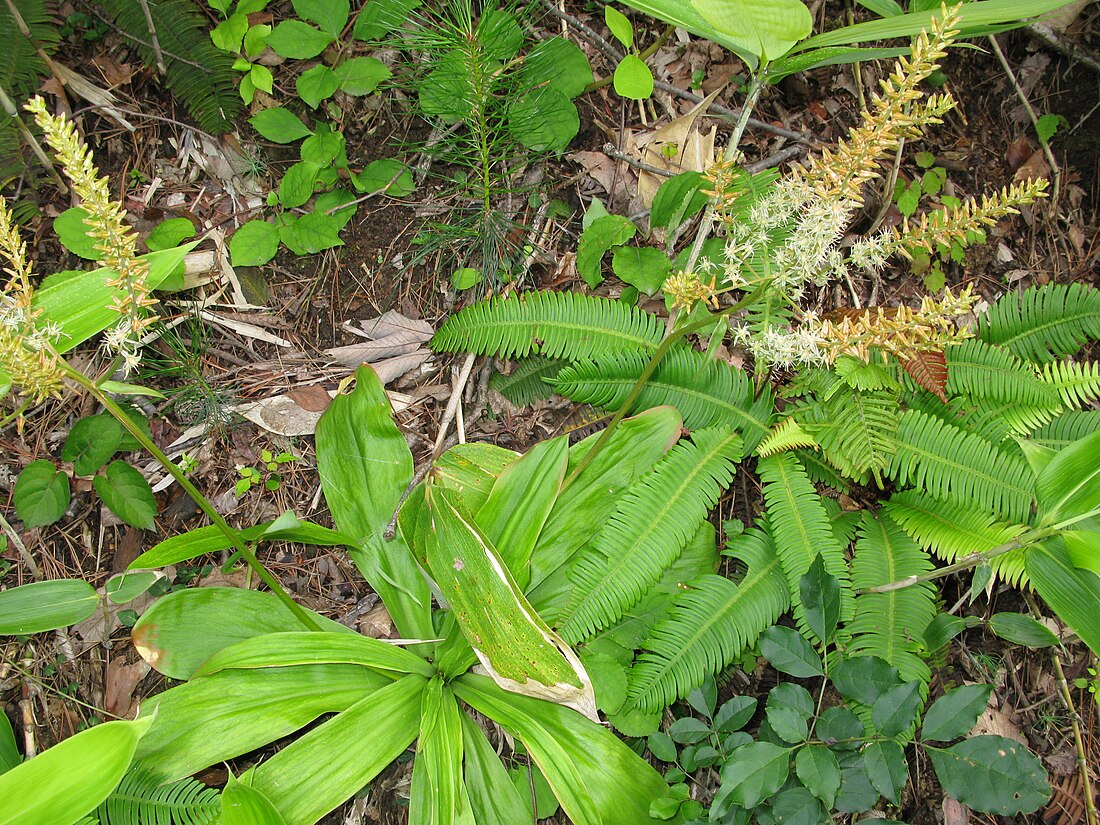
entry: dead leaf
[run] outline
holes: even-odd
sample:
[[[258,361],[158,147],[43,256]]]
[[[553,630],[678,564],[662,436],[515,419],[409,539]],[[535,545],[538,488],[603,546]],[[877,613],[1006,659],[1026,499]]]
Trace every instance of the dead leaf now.
[[[136,718],[137,705],[133,700],[133,694],[137,686],[150,671],[150,666],[143,658],[128,664],[122,656],[114,656],[106,667],[104,699],[106,711],[115,716],[127,719]]]
[[[673,120],[650,133],[637,138],[637,144],[642,149],[641,160],[650,165],[667,170],[675,174],[686,171],[704,171],[714,163],[714,144],[716,126],[704,133],[696,127],[697,119],[704,114],[720,89],[710,94],[686,114]],[[644,170],[639,173],[638,188],[639,197],[646,208],[652,205],[653,198],[665,178]]]
[[[986,734],[993,734],[1012,739],[1027,747],[1028,743],[1015,723],[999,710],[992,707],[987,707],[978,719],[975,725],[968,734],[968,737]]]
[[[305,410],[311,412],[322,413],[331,404],[332,396],[324,388],[317,385],[311,385],[293,389],[288,392],[287,396]]]
[[[1050,173],[1050,169],[1043,152],[1035,151],[1016,171],[1013,178],[1014,182],[1022,182],[1032,179],[1049,179]]]
[[[965,806],[950,797],[945,796],[942,803],[941,809],[944,816],[944,825],[968,825],[969,821],[969,809]]]

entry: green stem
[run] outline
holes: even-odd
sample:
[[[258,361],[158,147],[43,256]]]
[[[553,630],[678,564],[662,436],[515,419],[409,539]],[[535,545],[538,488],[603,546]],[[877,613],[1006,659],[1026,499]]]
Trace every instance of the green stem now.
[[[321,632],[323,628],[287,592],[278,581],[259,561],[237,530],[233,529],[207,499],[183,473],[175,463],[155,445],[148,435],[126,414],[118,404],[89,378],[62,359],[59,363],[66,376],[92,394],[149,453],[155,458],[229,540],[234,548],[259,577],[302,623],[308,630]]]

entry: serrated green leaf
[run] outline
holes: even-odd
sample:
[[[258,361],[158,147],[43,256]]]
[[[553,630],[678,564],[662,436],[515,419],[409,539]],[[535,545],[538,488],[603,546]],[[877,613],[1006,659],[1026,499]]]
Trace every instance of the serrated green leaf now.
[[[68,476],[59,470],[48,460],[41,459],[29,463],[19,474],[13,492],[13,503],[17,514],[27,529],[51,524],[59,520],[68,507],[70,496],[70,485]]]
[[[150,250],[160,250],[175,247],[184,241],[195,236],[195,227],[189,218],[171,218],[158,223],[146,238],[146,244]]]
[[[949,796],[976,811],[1006,815],[1033,812],[1049,799],[1051,792],[1042,763],[1022,745],[1011,739],[994,735],[972,737],[946,749],[925,747],[941,785]]]
[[[332,216],[314,212],[302,216],[292,223],[279,228],[279,239],[296,255],[314,254],[328,248],[343,246],[344,242],[338,235],[343,224]]]
[[[876,740],[869,743],[863,751],[864,769],[871,784],[878,792],[895,804],[899,803],[901,791],[908,780],[908,771],[902,747],[894,740]]]
[[[549,84],[535,87],[515,98],[508,107],[507,120],[509,130],[515,139],[532,151],[543,152],[559,152],[564,150],[578,133],[580,126],[579,114],[571,99]]]
[[[844,697],[871,706],[887,691],[902,683],[897,669],[878,657],[872,656],[856,656],[842,660],[832,667],[830,675],[836,688]]]
[[[593,80],[592,70],[588,60],[583,51],[571,42],[558,36],[540,42],[526,54],[521,71],[521,86],[528,87],[546,84],[562,93],[565,97],[572,99],[580,95]]]
[[[823,801],[831,811],[841,784],[841,774],[836,755],[826,746],[808,746],[799,750],[795,759],[795,770],[798,777],[810,792]]]
[[[650,218],[651,226],[674,228],[695,214],[706,205],[709,197],[705,194],[706,180],[700,172],[688,171],[667,180],[660,186],[653,200]]]
[[[93,481],[96,491],[110,510],[124,522],[140,529],[151,530],[155,528],[156,502],[150,486],[140,472],[124,461],[116,460],[106,467],[105,474],[96,476]]]
[[[384,190],[386,194],[395,197],[403,197],[412,193],[415,189],[415,183],[410,170],[406,165],[393,158],[384,158],[370,162],[357,176],[353,176],[353,183],[358,191],[372,193]]]
[[[578,245],[576,265],[578,272],[590,287],[594,288],[603,280],[600,271],[602,259],[605,253],[615,246],[624,243],[636,234],[637,228],[629,219],[616,215],[607,215],[596,219],[582,232]]]
[[[311,108],[316,109],[319,104],[333,95],[339,86],[339,78],[333,70],[323,64],[318,64],[299,75],[296,80],[295,87],[299,98]]]
[[[121,445],[123,434],[122,425],[108,412],[79,419],[72,427],[61,452],[61,460],[72,462],[74,474],[78,476],[90,476],[99,470],[115,453]]]
[[[718,808],[726,801],[751,809],[777,792],[786,781],[789,774],[791,748],[782,747],[768,742],[760,741],[737,748],[721,769],[722,784],[712,803],[713,807]]]
[[[872,708],[872,722],[883,735],[891,737],[900,735],[907,730],[915,723],[922,700],[922,684],[918,681],[911,681],[890,688],[875,701]]]
[[[279,185],[279,199],[284,207],[293,208],[305,204],[313,195],[319,169],[318,164],[307,161],[302,161],[291,166],[284,175]]]
[[[786,742],[799,743],[806,740],[808,733],[808,721],[814,710],[813,699],[805,688],[792,682],[784,682],[771,690],[766,705],[766,717],[773,731]]]
[[[658,292],[669,276],[672,266],[671,261],[659,250],[649,247],[620,246],[613,251],[612,268],[617,278],[652,296]]]
[[[759,701],[755,698],[748,696],[734,696],[722,704],[715,713],[713,722],[715,730],[722,733],[727,733],[739,730],[750,721],[755,713]]]
[[[262,111],[249,118],[249,122],[261,136],[276,143],[285,144],[301,139],[313,133],[301,120],[297,115],[282,107],[273,107]]]
[[[43,632],[79,623],[92,615],[98,603],[98,596],[90,584],[80,579],[57,579],[30,583],[0,591],[0,636],[29,634]]]
[[[295,11],[300,17],[318,25],[322,31],[330,35],[335,39],[339,38],[349,18],[350,12],[349,0],[292,0]]]
[[[74,254],[87,260],[98,260],[102,254],[95,249],[96,240],[88,234],[90,228],[84,221],[90,214],[84,209],[77,206],[66,210],[53,221],[52,229],[58,239],[65,248]]]

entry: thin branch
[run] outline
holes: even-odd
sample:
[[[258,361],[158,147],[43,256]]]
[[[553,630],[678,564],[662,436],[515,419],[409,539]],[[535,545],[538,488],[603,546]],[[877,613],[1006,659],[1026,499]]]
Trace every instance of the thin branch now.
[[[147,0],[139,0],[147,25],[151,40],[151,47],[154,53],[158,70],[162,76],[166,75],[167,71],[163,56],[149,6]]]

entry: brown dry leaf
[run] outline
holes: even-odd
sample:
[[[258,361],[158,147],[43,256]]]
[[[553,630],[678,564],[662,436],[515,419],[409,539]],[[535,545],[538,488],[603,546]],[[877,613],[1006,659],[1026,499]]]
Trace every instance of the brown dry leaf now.
[[[396,631],[391,618],[384,605],[380,602],[358,621],[358,630],[361,634],[372,638],[383,639],[393,636]]]
[[[303,409],[310,412],[322,413],[331,403],[332,397],[324,388],[318,385],[311,385],[296,388],[287,392],[287,397],[293,401]]]
[[[968,825],[970,820],[968,808],[952,798],[945,796],[943,800],[941,808],[944,818],[944,825]]]
[[[582,167],[588,175],[602,187],[607,194],[610,201],[623,203],[628,202],[631,196],[633,180],[633,175],[627,171],[619,168],[619,164],[603,152],[589,151],[581,151],[570,154],[568,158]]]
[[[120,718],[131,719],[136,717],[137,703],[133,701],[133,694],[137,686],[150,671],[150,666],[143,658],[128,664],[124,658],[116,656],[107,665],[105,677],[105,690],[104,694],[105,710],[109,713]]]
[[[1018,727],[1009,717],[994,707],[987,707],[978,719],[975,725],[968,734],[968,737],[986,734],[993,734],[1014,740],[1027,747],[1028,743]]]
[[[636,141],[641,150],[641,159],[649,165],[668,170],[675,175],[685,171],[704,171],[714,163],[714,144],[716,126],[704,133],[696,127],[696,122],[705,112],[720,90],[715,90],[686,114],[645,135],[639,136]],[[666,178],[644,170],[639,173],[638,194],[645,207],[650,207],[657,191]]]
[[[1016,171],[1013,178],[1014,182],[1022,182],[1031,179],[1042,179],[1049,180],[1051,170],[1046,160],[1044,153],[1037,151],[1032,154]]]
[[[99,71],[105,82],[112,88],[129,83],[136,70],[133,65],[120,63],[107,54],[99,54],[90,61]]]

